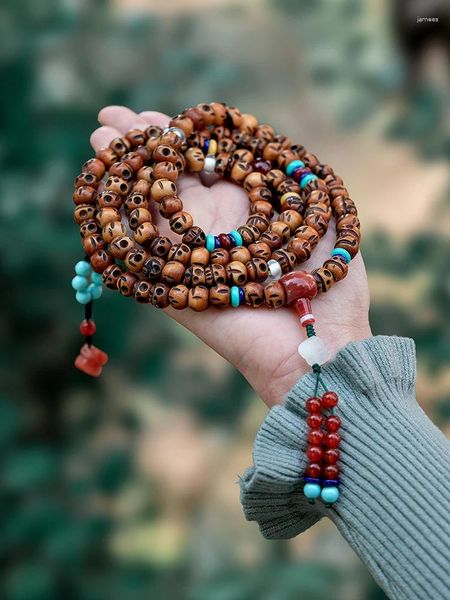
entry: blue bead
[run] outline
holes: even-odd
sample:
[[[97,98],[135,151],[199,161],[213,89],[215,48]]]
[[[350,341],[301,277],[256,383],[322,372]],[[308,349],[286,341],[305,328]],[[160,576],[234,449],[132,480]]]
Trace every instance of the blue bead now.
[[[91,283],[88,288],[87,290],[93,300],[96,300],[100,298],[102,294],[102,290],[103,292],[102,286],[97,285],[93,283]]]
[[[346,250],[342,248],[336,248],[331,252],[331,256],[341,256],[348,264],[351,260],[351,256],[350,253]]]
[[[300,185],[302,189],[304,189],[308,183],[314,180],[315,179],[317,179],[317,176],[311,173],[310,174],[306,174],[301,180]]]
[[[75,273],[78,275],[83,276],[87,276],[91,274],[92,270],[92,268],[90,264],[86,261],[80,261],[76,263],[75,268]]]
[[[207,235],[206,238],[206,247],[209,252],[212,252],[215,248],[215,236],[213,235]]]
[[[323,487],[326,487],[339,486],[340,482],[338,479],[334,479],[330,480],[323,480],[322,483]]]
[[[220,241],[218,236],[214,236],[215,248],[220,248]]]
[[[86,277],[79,275],[75,275],[77,276],[74,276],[71,282],[72,288],[76,291],[83,291],[87,289],[88,285],[88,281]]]
[[[332,486],[334,487],[324,487],[321,492],[321,497],[323,501],[327,504],[331,504],[335,503],[338,499],[340,494],[339,491],[338,487]]]
[[[240,304],[240,300],[239,287],[237,286],[232,286],[231,289],[231,301],[232,307],[238,307]]]
[[[239,300],[240,304],[244,304],[245,300],[245,296],[244,289],[241,287],[238,288],[239,292]]]
[[[87,304],[88,303],[92,300],[91,295],[88,291],[77,291],[76,294],[76,301],[83,305]]]
[[[305,477],[303,479],[305,483],[315,483],[320,484],[321,480],[319,478]]]
[[[321,494],[321,488],[319,484],[315,483],[306,483],[303,489],[303,492],[307,499],[314,499],[318,498]]]
[[[205,140],[205,142],[203,146],[203,153],[206,154],[207,154],[209,147],[209,143],[210,143],[209,139],[207,140]]]
[[[103,283],[103,279],[101,274],[96,272],[93,272],[91,275],[91,282],[97,285],[102,285]]]
[[[289,177],[290,176],[292,175],[295,169],[301,168],[305,166],[304,162],[300,160],[294,160],[287,165],[286,169],[286,173]]]
[[[243,244],[243,239],[240,233],[236,230],[232,230],[229,234],[234,240],[236,244],[236,246],[242,246]]]

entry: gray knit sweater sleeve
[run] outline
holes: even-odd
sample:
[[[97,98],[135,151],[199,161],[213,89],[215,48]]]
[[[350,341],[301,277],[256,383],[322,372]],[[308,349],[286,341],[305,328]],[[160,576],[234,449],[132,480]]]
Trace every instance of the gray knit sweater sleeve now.
[[[257,521],[263,535],[268,538],[290,538],[302,532],[326,515],[330,517],[389,597],[396,600],[448,600],[450,596],[450,444],[425,414],[415,400],[415,352],[413,340],[404,338],[379,336],[361,342],[348,344],[322,372],[328,388],[337,392],[340,399],[336,412],[342,418],[341,469],[341,498],[328,510],[320,500],[311,506],[302,494],[302,476],[305,468],[306,428],[305,402],[314,389],[314,374],[305,375],[287,395],[285,403],[270,410],[256,438],[253,457],[254,465],[241,478],[241,498],[247,520]]]

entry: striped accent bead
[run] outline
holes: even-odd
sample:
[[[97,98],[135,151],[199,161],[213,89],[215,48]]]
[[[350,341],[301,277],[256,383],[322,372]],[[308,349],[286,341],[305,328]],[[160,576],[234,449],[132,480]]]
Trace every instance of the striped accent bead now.
[[[300,160],[294,160],[287,165],[286,169],[286,173],[288,176],[292,176],[295,170],[299,168],[301,168],[305,166],[304,162]]]
[[[243,239],[240,233],[236,230],[232,230],[229,234],[229,236],[233,238],[236,246],[242,246],[243,244]]]
[[[307,184],[316,179],[317,179],[317,176],[315,174],[311,173],[306,175],[301,179],[300,184],[301,188],[303,189],[305,188]]]
[[[350,263],[351,259],[351,257],[350,253],[346,250],[342,248],[336,248],[331,252],[331,256],[339,256],[343,258],[347,263]]]

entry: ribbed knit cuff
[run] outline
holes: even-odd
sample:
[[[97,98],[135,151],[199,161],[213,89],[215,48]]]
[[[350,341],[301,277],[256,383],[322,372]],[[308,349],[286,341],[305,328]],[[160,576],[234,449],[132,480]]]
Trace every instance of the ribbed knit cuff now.
[[[341,418],[341,497],[331,509],[326,509],[321,501],[311,506],[302,494],[302,478],[306,465],[306,420],[305,400],[313,393],[315,376],[311,373],[303,377],[288,394],[284,405],[271,408],[256,438],[254,449],[254,467],[248,469],[241,480],[241,498],[247,520],[256,520],[264,536],[270,538],[290,538],[305,530],[326,514],[330,517],[390,597],[403,600],[450,598],[450,582],[448,578],[450,523],[450,450],[448,441],[426,416],[416,402],[414,393],[415,377],[415,354],[413,341],[405,338],[378,336],[364,341],[350,344],[338,353],[334,361],[323,368],[323,379],[328,388],[337,392],[340,400],[336,412]]]

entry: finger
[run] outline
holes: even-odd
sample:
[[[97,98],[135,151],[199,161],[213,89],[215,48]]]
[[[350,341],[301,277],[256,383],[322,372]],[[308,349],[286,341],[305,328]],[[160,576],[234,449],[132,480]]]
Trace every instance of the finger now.
[[[98,120],[102,125],[115,127],[120,133],[122,135],[134,128],[144,129],[148,126],[148,122],[133,111],[127,107],[121,106],[108,106],[99,111]]]
[[[145,120],[147,124],[152,125],[156,125],[162,127],[168,126],[170,120],[169,116],[163,113],[156,111],[144,111],[139,113],[139,117]]]
[[[97,151],[104,148],[108,146],[113,139],[122,135],[120,131],[113,127],[103,126],[98,128],[91,134],[90,139],[91,146]]]

